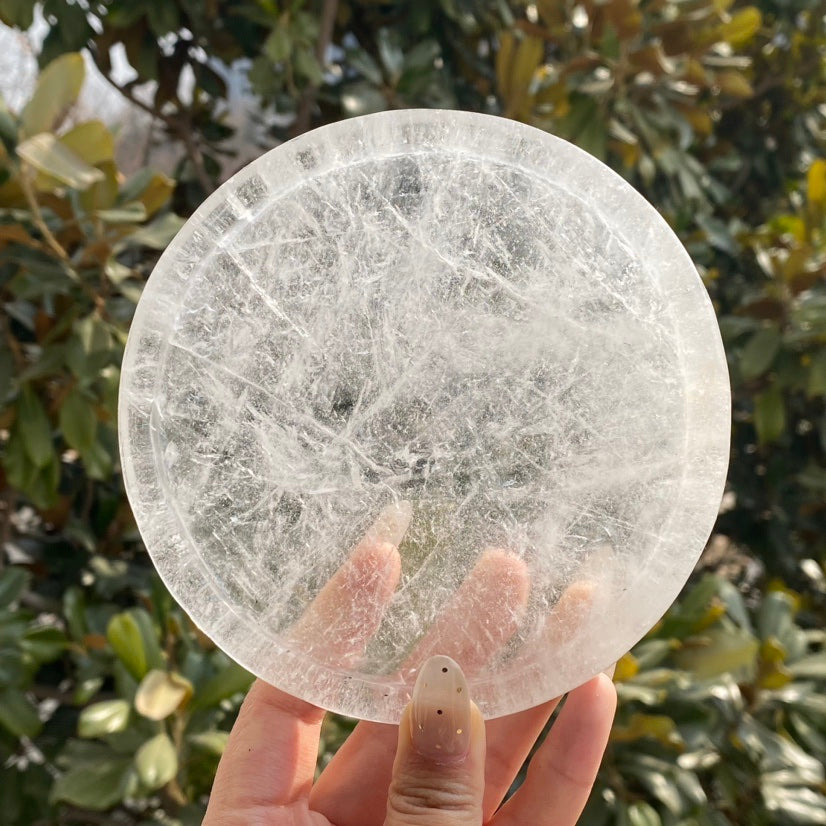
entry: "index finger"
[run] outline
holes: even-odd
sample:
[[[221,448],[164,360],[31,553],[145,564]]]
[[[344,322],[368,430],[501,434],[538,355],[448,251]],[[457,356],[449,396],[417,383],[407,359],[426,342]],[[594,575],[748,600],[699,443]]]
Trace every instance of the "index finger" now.
[[[240,812],[250,812],[263,807],[290,805],[308,797],[314,775],[323,710],[258,680],[248,694],[230,736],[216,775],[206,823],[227,815],[237,819]],[[375,524],[341,567],[319,593],[301,618],[291,629],[292,638],[313,647],[315,657],[328,664],[334,659],[343,663],[359,655],[381,621],[382,614],[396,587],[400,574],[400,558],[395,545],[380,538],[388,532],[375,529]]]

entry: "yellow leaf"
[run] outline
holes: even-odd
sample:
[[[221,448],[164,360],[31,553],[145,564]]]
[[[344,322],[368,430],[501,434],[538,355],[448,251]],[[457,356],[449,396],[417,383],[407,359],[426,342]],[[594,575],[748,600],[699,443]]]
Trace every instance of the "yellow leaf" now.
[[[33,96],[22,112],[22,130],[26,137],[53,130],[59,123],[76,100],[82,86],[85,74],[85,66],[83,58],[79,53],[68,53],[56,58],[41,72]]]
[[[505,115],[509,117],[523,116],[527,114],[527,106],[529,98],[529,88],[535,73],[541,62],[544,54],[544,41],[540,38],[529,36],[522,38],[514,48],[512,35],[508,35],[510,44],[505,46],[504,38],[497,60],[497,76],[500,88],[505,104]],[[502,55],[506,47],[507,53]],[[511,58],[505,63],[507,57]]]
[[[708,75],[705,68],[700,61],[692,57],[687,60],[683,74],[683,78],[685,81],[700,87],[706,87],[708,80]]]
[[[705,613],[692,628],[693,632],[698,633],[708,628],[717,623],[720,618],[725,615],[727,610],[725,605],[719,598],[715,597],[708,607]]]
[[[776,664],[784,662],[788,652],[776,636],[772,635],[761,644],[760,653],[761,659],[766,663]]]
[[[680,749],[684,746],[684,741],[677,729],[675,721],[666,715],[651,715],[639,713],[634,713],[626,725],[615,725],[611,733],[611,741],[616,742],[632,742],[647,737],[653,738],[668,747]]]
[[[793,674],[783,665],[779,665],[762,674],[759,681],[760,688],[771,690],[776,690],[781,688],[793,680]]]
[[[739,72],[735,70],[728,70],[717,73],[716,82],[722,92],[732,97],[747,98],[753,96],[753,88],[747,79]]]
[[[713,124],[711,118],[707,112],[700,108],[694,107],[679,107],[683,116],[688,122],[697,134],[704,137],[710,135],[713,129]]]
[[[720,29],[720,38],[735,47],[744,46],[759,31],[762,24],[762,14],[754,5],[742,9],[734,14],[729,21],[723,24]]]
[[[826,160],[822,159],[816,159],[811,165],[808,171],[807,180],[807,193],[808,201],[812,206],[823,207],[826,203]]]
[[[638,143],[634,144],[625,143],[618,140],[612,140],[610,144],[611,149],[622,159],[623,166],[627,169],[631,169],[635,168],[640,159],[642,154]]]
[[[510,78],[510,66],[515,49],[515,37],[511,31],[501,33],[499,40],[499,49],[496,56],[496,73],[498,88],[503,100],[507,100],[510,92],[509,82]]]
[[[78,125],[60,137],[60,142],[87,163],[94,166],[105,161],[110,161],[114,159],[114,138],[103,122],[97,120],[93,120]]]
[[[164,719],[192,697],[193,688],[189,681],[177,674],[164,672],[158,669],[153,669],[147,673],[138,687],[134,701],[135,707],[140,714],[152,720],[159,721]]]
[[[144,205],[147,215],[150,216],[166,205],[171,195],[174,190],[175,184],[173,180],[165,175],[158,173],[152,175],[150,182],[143,191],[138,196],[138,200]]]
[[[629,652],[619,659],[616,665],[613,679],[616,682],[624,682],[634,677],[639,671],[639,665],[637,659]]]
[[[535,97],[536,104],[555,118],[561,118],[568,114],[570,110],[570,102],[568,96],[567,84],[561,81],[548,86],[538,91]]]
[[[105,161],[97,165],[103,175],[102,179],[94,184],[82,194],[80,200],[87,212],[113,207],[117,198],[119,189],[118,182],[118,171],[114,161]]]

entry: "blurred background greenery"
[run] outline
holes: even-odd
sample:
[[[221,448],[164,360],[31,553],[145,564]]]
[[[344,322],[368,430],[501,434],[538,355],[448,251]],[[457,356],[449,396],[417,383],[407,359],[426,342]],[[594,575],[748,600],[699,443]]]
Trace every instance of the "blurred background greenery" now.
[[[734,395],[731,471],[720,517],[697,571],[675,607],[616,668],[620,706],[603,769],[583,821],[587,826],[727,826],[731,824],[826,824],[826,574],[826,24],[822,0],[539,0],[0,0],[3,43],[32,44],[40,76],[26,86],[24,52],[6,63],[0,128],[0,824],[199,824],[218,759],[250,678],[195,629],[156,578],[125,501],[116,443],[116,396],[124,342],[140,291],[159,254],[201,200],[245,161],[287,138],[336,119],[401,107],[452,107],[505,115],[569,139],[610,164],[658,208],[687,246],[714,301],[727,350]],[[326,721],[319,765],[324,765],[353,724],[332,716]]]

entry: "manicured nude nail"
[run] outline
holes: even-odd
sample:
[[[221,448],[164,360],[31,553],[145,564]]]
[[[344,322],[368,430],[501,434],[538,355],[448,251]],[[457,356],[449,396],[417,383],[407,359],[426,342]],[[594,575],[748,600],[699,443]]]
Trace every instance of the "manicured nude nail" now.
[[[422,666],[413,691],[411,715],[411,737],[413,746],[421,755],[438,763],[454,763],[463,761],[468,754],[470,741],[471,707],[467,683],[461,668],[450,657],[440,655],[429,658]]]

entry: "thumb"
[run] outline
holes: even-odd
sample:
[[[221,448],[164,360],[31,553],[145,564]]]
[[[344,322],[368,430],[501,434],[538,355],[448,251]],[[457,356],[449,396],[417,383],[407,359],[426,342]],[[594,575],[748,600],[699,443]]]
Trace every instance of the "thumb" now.
[[[485,760],[485,725],[478,708],[471,702],[465,677],[457,662],[446,656],[433,656],[424,663],[417,678],[411,703],[405,709],[400,726],[398,747],[388,794],[387,826],[481,826]]]

